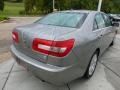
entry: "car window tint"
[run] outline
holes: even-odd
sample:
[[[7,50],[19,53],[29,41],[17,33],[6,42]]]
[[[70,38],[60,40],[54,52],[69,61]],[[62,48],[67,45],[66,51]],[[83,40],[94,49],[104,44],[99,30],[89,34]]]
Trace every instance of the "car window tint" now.
[[[106,27],[105,26],[105,22],[103,16],[101,14],[97,14],[95,17],[95,19],[97,23],[99,29],[102,28]]]
[[[37,23],[48,25],[59,26],[67,27],[71,27],[76,28],[78,24],[81,25],[82,25],[84,21],[86,18],[87,17],[84,17],[88,15],[85,13],[77,13],[63,12],[59,12],[57,13],[53,13],[48,15],[42,19],[36,22]]]
[[[105,20],[105,23],[106,27],[112,26],[110,25],[112,24],[110,18],[110,17],[104,14],[103,15]]]

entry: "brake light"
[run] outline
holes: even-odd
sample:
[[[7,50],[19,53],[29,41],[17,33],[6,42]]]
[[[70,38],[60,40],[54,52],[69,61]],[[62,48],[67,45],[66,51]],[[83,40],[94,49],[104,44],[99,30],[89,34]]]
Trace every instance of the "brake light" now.
[[[74,42],[76,40],[72,39],[71,39],[63,41],[55,41],[47,40],[36,38],[33,40],[32,49],[34,50],[38,52],[39,52],[50,55],[59,57],[63,57],[67,55],[71,50],[73,48]]]
[[[19,43],[19,39],[18,32],[13,31],[12,34],[13,41],[16,41],[14,42]]]

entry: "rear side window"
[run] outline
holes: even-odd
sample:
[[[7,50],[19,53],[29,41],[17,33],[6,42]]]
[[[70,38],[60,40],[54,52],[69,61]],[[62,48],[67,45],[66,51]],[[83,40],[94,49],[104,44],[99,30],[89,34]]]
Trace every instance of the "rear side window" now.
[[[93,26],[93,30],[99,29],[98,28],[98,26],[96,20],[94,20]]]
[[[105,18],[105,23],[106,27],[108,27],[112,25],[110,18],[110,17],[105,14],[103,14],[104,20]]]
[[[95,20],[97,24],[99,29],[104,28],[106,26],[105,23],[103,16],[99,13],[100,14],[96,14],[95,19]]]

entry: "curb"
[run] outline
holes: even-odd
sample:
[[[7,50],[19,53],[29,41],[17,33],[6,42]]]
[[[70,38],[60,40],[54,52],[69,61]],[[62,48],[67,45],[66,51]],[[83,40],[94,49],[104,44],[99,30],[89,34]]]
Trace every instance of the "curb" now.
[[[3,23],[9,20],[10,19],[6,20],[0,21],[0,23]]]

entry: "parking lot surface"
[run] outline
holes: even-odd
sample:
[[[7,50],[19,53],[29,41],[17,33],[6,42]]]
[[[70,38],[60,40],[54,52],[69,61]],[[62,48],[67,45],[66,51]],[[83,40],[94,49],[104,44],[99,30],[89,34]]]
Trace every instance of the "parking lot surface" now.
[[[18,65],[17,64],[11,56],[11,54],[8,58],[4,58],[4,63],[3,60],[0,64],[0,90],[120,90],[120,52],[120,34],[117,34],[116,37],[114,46],[111,47],[107,49],[107,51],[103,54],[98,63],[98,65],[94,75],[91,79],[87,80],[83,78],[80,78],[73,81],[65,85],[61,86],[57,86],[50,84],[46,83],[48,82],[43,82],[39,79],[37,78],[31,73],[27,71],[22,67]],[[4,48],[1,47],[2,45],[0,42],[0,53],[1,52],[0,54],[2,57],[4,52],[8,52],[9,54],[9,48],[11,43],[10,34],[12,29],[16,26],[25,24],[30,23],[39,18],[29,18],[19,19],[19,17],[17,18],[13,18],[11,23],[8,24],[4,23],[0,24],[0,32],[5,32],[5,34],[7,30],[8,34],[2,35],[0,39],[1,40],[6,42],[9,41],[9,42],[4,45],[4,43],[3,46]],[[5,53],[5,57],[7,56]]]

